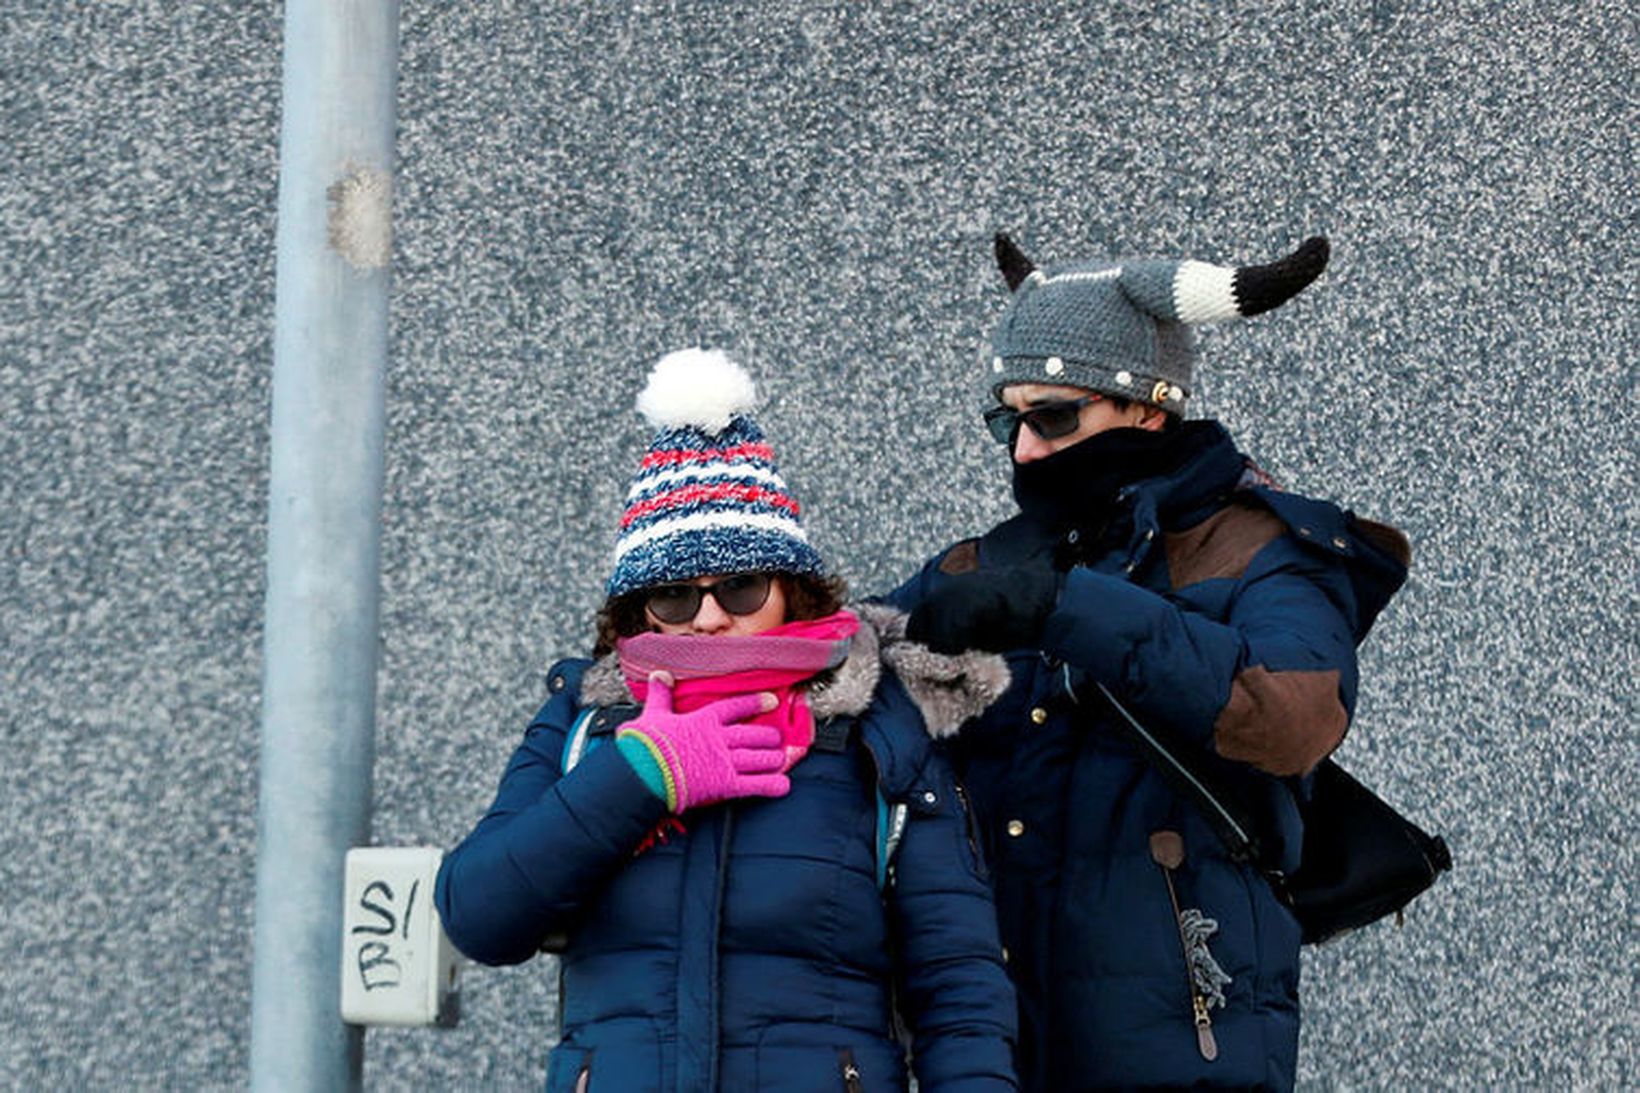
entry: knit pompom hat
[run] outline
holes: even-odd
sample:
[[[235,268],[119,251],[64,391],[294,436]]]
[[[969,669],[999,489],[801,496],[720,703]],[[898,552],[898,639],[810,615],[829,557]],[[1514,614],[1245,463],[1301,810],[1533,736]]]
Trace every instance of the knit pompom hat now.
[[[756,389],[744,369],[720,351],[691,348],[670,353],[658,360],[636,405],[657,432],[630,486],[619,530],[607,594],[612,597],[650,586],[709,575],[764,571],[818,576],[824,573],[823,561],[808,541],[799,521],[799,507],[777,470],[772,449],[750,414],[756,403]]]
[[[1191,325],[1253,315],[1278,307],[1312,282],[1324,269],[1330,252],[1325,237],[1306,239],[1290,256],[1262,266],[1224,267],[1194,260],[1081,261],[1040,270],[1006,235],[996,235],[996,258],[1013,296],[993,335],[987,383],[993,397],[1009,384],[1030,383],[1072,386],[1152,405],[1181,415],[1192,388],[1195,349]]]

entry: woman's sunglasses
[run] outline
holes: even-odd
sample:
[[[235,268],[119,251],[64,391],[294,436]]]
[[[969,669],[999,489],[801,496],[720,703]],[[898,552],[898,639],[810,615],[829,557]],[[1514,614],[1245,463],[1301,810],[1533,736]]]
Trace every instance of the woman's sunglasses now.
[[[1080,398],[1045,402],[1021,411],[1002,404],[984,412],[983,419],[994,438],[1000,443],[1012,445],[1022,424],[1028,426],[1036,436],[1044,440],[1054,440],[1074,433],[1079,425],[1081,408],[1100,399],[1098,394]]]
[[[651,616],[659,622],[673,625],[686,623],[695,618],[706,595],[711,595],[726,613],[736,616],[750,615],[761,609],[768,600],[773,576],[767,573],[749,573],[728,576],[709,584],[666,584],[653,587],[645,592],[645,606]]]

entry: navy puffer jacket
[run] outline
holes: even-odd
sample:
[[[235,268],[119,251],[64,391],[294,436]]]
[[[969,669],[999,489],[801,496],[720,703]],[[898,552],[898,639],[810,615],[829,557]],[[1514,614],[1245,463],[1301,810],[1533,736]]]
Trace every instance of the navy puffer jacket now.
[[[1100,537],[1075,528],[1051,534],[1021,517],[944,551],[890,598],[908,612],[961,573],[998,572],[1052,555],[1068,569],[1039,646],[1008,654],[1014,680],[1007,694],[956,738],[952,755],[976,805],[996,881],[999,920],[1021,1002],[1019,1069],[1023,1088],[1046,1091],[1155,1086],[1291,1087],[1296,1067],[1300,931],[1295,920],[1253,868],[1235,863],[1189,800],[1179,797],[1125,741],[1094,684],[1103,684],[1149,727],[1194,748],[1251,807],[1289,872],[1296,866],[1303,832],[1297,802],[1308,771],[1340,742],[1354,706],[1357,686],[1356,646],[1405,577],[1406,541],[1392,529],[1359,520],[1332,505],[1263,486],[1217,423],[1192,422],[1180,440],[1193,454],[1172,473],[1127,485]],[[1170,870],[1157,863],[1159,846],[1183,850]],[[1200,929],[1182,938],[1174,900]],[[1198,1032],[1198,1003],[1211,1034]]]
[[[637,710],[613,662],[563,661],[548,676],[552,697],[532,722],[502,779],[495,801],[472,833],[445,858],[435,896],[447,932],[459,950],[486,964],[520,963],[546,946],[562,949],[563,1037],[550,1056],[549,1091],[769,1091],[904,1090],[907,1084],[905,1053],[894,1032],[894,1002],[911,1031],[915,1073],[923,1090],[1012,1090],[1015,1013],[973,821],[947,762],[932,749],[929,731],[951,731],[1007,686],[1000,657],[941,657],[901,640],[904,619],[882,607],[868,607],[851,655],[832,680],[811,694],[818,743],[791,771],[792,792],[781,799],[747,799],[690,811],[677,824],[614,748],[597,743]],[[892,860],[892,881],[879,878],[878,827],[883,804],[907,804],[909,818]],[[562,772],[566,733],[587,706],[596,707],[591,745],[567,775]]]

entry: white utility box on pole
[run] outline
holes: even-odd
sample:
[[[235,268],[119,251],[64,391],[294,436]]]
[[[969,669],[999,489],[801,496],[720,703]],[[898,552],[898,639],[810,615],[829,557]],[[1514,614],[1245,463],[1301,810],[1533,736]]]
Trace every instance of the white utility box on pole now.
[[[347,853],[341,979],[341,1011],[344,1021],[360,1025],[428,1026],[453,1027],[459,1019],[458,969],[460,959],[445,934],[431,897],[443,851],[434,847],[373,847],[353,849]]]

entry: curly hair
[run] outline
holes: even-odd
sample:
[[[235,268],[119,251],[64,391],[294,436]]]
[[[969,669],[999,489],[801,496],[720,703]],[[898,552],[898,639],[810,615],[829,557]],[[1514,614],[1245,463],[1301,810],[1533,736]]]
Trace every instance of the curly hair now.
[[[840,610],[847,601],[847,585],[840,577],[774,573],[773,577],[780,582],[786,601],[786,622],[820,618]],[[646,588],[607,599],[597,613],[595,642],[592,654],[596,659],[614,650],[616,640],[643,632],[651,628],[645,615]]]

